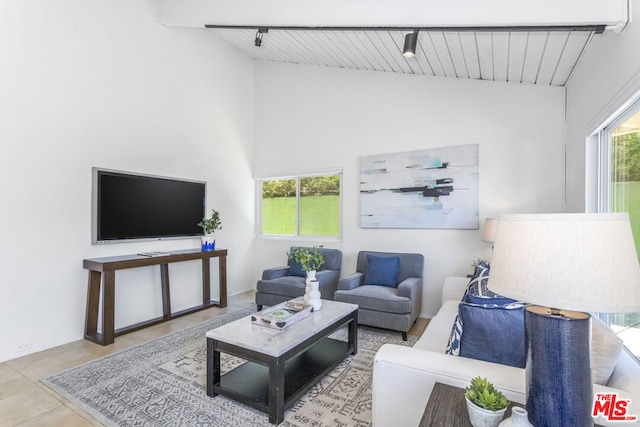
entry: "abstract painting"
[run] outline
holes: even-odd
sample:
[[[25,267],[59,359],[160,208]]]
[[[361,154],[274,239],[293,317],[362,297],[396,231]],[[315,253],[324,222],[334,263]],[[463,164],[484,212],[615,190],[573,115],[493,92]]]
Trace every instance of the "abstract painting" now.
[[[479,225],[479,199],[478,178],[479,148],[478,144],[437,148],[417,151],[360,157],[360,223],[362,228],[434,228],[457,229],[477,229]]]

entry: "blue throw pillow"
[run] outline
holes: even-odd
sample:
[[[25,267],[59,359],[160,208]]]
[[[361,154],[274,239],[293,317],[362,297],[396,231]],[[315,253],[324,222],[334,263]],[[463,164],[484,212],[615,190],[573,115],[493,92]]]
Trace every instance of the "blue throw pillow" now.
[[[524,304],[520,303],[498,306],[493,304],[485,305],[479,305],[460,302],[459,307],[459,317],[463,327],[459,343],[459,355],[465,357],[517,367],[524,368],[526,361],[524,325]]]
[[[399,257],[382,257],[371,255],[367,255],[367,260],[368,262],[363,285],[378,285],[392,287],[397,287],[398,283],[399,269],[400,266]]]
[[[500,296],[492,293],[495,296],[479,296],[468,294],[466,302],[473,304],[486,305],[502,306],[515,303],[518,301],[509,298]]]
[[[485,295],[489,292],[487,288],[488,278],[489,280],[490,265],[482,261],[476,268],[470,280],[464,295],[463,301],[466,301],[467,295],[471,294],[474,295]]]
[[[306,277],[307,273],[306,272],[301,265],[301,264],[294,259],[290,260],[290,268],[289,275],[292,276],[297,276]]]

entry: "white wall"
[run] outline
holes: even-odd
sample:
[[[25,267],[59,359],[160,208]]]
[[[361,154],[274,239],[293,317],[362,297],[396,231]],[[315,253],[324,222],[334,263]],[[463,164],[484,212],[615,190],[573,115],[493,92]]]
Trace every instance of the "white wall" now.
[[[100,1],[72,0],[0,1],[0,212],[0,361],[83,338],[87,273],[82,267],[83,258],[200,246],[198,239],[92,246],[90,225],[91,167],[95,166],[208,181],[208,207],[221,211],[224,229],[218,233],[218,246],[229,249],[228,272],[230,295],[250,289],[256,284],[245,266],[251,250],[254,211],[251,167],[253,154],[253,69],[251,62],[205,31],[165,28],[155,22],[155,0],[122,0]],[[116,273],[116,328],[154,317],[162,312],[158,270],[150,268]],[[172,301],[176,310],[196,305],[201,297],[199,263],[171,264]]]
[[[326,242],[325,246],[343,250],[343,275],[354,272],[357,250],[420,252],[425,255],[425,286],[422,316],[432,317],[439,307],[441,282],[445,276],[469,274],[473,259],[490,257],[490,245],[480,240],[480,230],[433,230],[363,229],[359,227],[359,156],[398,152],[475,143],[480,145],[480,220],[503,213],[561,212],[563,208],[564,167],[563,128],[564,101],[562,88],[518,85],[333,69],[307,66],[257,63],[255,73],[256,87],[255,174],[293,173],[332,167],[344,167],[344,238],[342,242]],[[255,244],[255,273],[258,277],[263,268],[285,264],[285,251],[294,241],[258,239]]]
[[[640,24],[637,20],[628,25],[623,33],[617,34],[610,32],[594,37],[579,65],[567,86],[567,108],[566,131],[567,157],[567,212],[582,212],[593,210],[592,201],[585,201],[585,194],[592,193],[592,181],[587,185],[588,177],[591,173],[592,163],[591,146],[585,142],[586,138],[598,126],[602,124],[631,97],[640,90],[640,56],[638,50],[640,43]],[[636,11],[640,10],[640,0],[632,0],[632,6]]]

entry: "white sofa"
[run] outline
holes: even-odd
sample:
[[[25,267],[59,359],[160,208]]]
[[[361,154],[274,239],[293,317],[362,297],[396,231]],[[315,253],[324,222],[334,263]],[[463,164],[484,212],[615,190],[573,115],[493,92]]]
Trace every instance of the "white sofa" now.
[[[418,426],[434,385],[438,382],[464,388],[476,376],[486,377],[512,401],[524,404],[526,400],[525,373],[524,369],[445,354],[445,349],[458,309],[458,305],[470,279],[459,277],[449,277],[444,282],[442,292],[442,305],[437,315],[432,318],[425,332],[413,347],[406,347],[388,344],[383,345],[375,355],[373,374],[373,427],[404,426]],[[607,386],[594,384],[594,393],[618,393],[620,399],[632,399],[627,414],[640,416],[640,366],[635,362],[634,358],[623,349]],[[610,423],[600,417],[595,420],[600,425],[613,426],[640,425],[640,420],[636,423]]]

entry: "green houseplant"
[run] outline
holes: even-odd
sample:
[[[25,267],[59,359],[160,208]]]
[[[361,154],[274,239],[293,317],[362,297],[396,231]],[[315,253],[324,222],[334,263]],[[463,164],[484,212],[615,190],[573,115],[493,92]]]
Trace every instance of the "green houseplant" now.
[[[213,209],[210,218],[203,218],[201,222],[196,224],[202,228],[205,234],[201,239],[201,247],[202,251],[215,251],[215,239],[212,234],[217,230],[222,229],[222,226],[219,212]]]
[[[465,397],[471,423],[474,427],[494,427],[499,425],[510,403],[501,392],[495,389],[492,383],[485,378],[477,377],[472,379],[470,384],[465,390]]]
[[[210,218],[203,218],[201,222],[196,224],[202,228],[205,234],[210,234],[219,229],[222,229],[222,226],[219,213],[216,210],[212,209],[212,213]]]
[[[324,263],[324,259],[319,249],[322,245],[318,246],[314,246],[311,248],[291,247],[289,252],[287,254],[289,259],[293,259],[298,262],[307,273],[311,271],[315,271],[319,269],[322,265]]]

